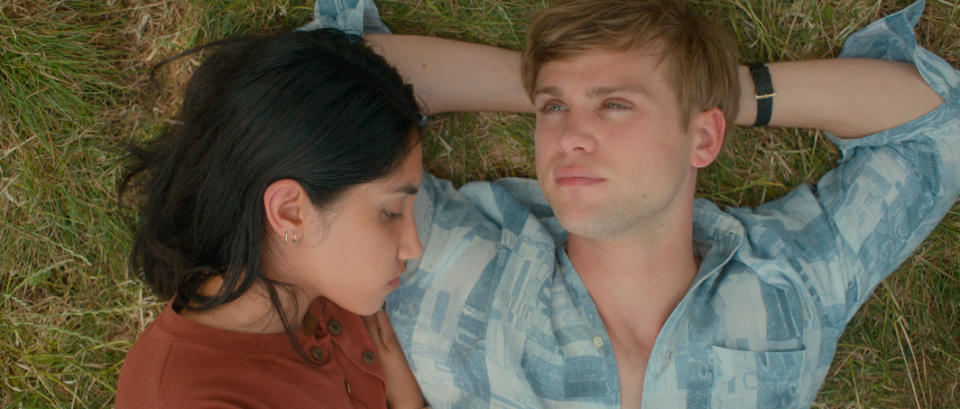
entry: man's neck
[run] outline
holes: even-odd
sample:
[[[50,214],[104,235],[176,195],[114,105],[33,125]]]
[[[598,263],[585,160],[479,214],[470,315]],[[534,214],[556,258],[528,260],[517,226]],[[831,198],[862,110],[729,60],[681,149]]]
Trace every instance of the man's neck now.
[[[568,236],[567,251],[570,259],[592,296],[608,329],[629,332],[635,337],[654,338],[665,321],[687,291],[699,268],[699,261],[694,254],[692,232],[692,193],[690,198],[668,214],[659,216],[660,222],[624,239],[606,240],[587,238],[572,233]],[[639,311],[643,311],[644,320],[637,319]]]
[[[616,358],[621,389],[621,404],[625,407],[640,407],[647,365],[657,337],[666,320],[686,293],[698,270],[699,261],[693,253],[692,230],[692,191],[688,202],[684,203],[675,211],[657,218],[659,226],[647,226],[646,234],[634,235],[630,240],[606,241],[585,238],[574,234],[568,235],[567,252],[593,299],[606,328]]]

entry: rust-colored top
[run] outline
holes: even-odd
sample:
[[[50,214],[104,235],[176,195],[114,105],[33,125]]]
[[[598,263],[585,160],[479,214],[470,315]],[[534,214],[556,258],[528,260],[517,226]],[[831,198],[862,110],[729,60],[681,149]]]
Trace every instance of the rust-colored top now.
[[[226,331],[202,325],[180,316],[169,304],[152,324],[140,336],[127,356],[119,377],[116,400],[116,409],[185,408],[386,408],[386,396],[383,370],[361,318],[324,299],[316,299],[308,310],[317,320],[313,338],[296,331],[296,337],[303,350],[314,362],[308,362],[295,351],[286,334],[255,334]]]

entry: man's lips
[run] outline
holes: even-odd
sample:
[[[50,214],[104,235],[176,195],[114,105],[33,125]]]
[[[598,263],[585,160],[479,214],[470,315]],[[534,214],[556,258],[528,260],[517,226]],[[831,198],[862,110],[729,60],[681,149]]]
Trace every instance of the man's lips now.
[[[578,167],[566,167],[564,168],[559,168],[554,171],[554,178],[557,184],[561,186],[587,186],[601,183],[606,180],[591,170],[586,168]]]

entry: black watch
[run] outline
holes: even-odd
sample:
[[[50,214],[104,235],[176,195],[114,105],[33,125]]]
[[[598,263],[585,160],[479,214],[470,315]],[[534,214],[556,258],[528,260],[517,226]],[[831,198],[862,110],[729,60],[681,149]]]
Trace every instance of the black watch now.
[[[771,77],[767,66],[758,62],[752,62],[746,64],[749,69],[754,82],[755,90],[755,96],[757,103],[757,114],[754,126],[764,126],[769,123],[772,115],[773,103],[773,97],[776,95],[772,83]]]

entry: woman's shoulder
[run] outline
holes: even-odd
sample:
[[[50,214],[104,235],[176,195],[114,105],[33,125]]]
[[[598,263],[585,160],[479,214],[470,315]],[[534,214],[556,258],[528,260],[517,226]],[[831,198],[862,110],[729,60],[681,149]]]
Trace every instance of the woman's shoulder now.
[[[297,356],[289,356],[293,351],[280,351],[275,348],[278,343],[273,335],[258,337],[253,334],[240,334],[205,327],[180,316],[168,305],[137,339],[124,361],[117,385],[116,405],[118,409],[131,408],[217,407],[229,402],[231,407],[270,407],[269,402],[275,402],[276,384],[287,384],[291,383],[278,367],[296,365]]]
[[[160,390],[170,349],[175,342],[174,338],[164,331],[162,323],[168,314],[174,314],[169,304],[153,323],[149,325],[139,336],[124,360],[120,373],[117,386],[116,407],[120,409],[135,407],[139,408],[162,407],[162,399],[160,399]]]
[[[319,365],[307,361],[294,350],[285,334],[254,334],[225,331],[203,326],[180,316],[168,306],[140,336],[128,354],[122,368],[117,388],[116,405],[117,409],[132,408],[220,407],[266,408],[282,406],[291,407],[349,407],[349,398],[341,370],[334,359]]]

